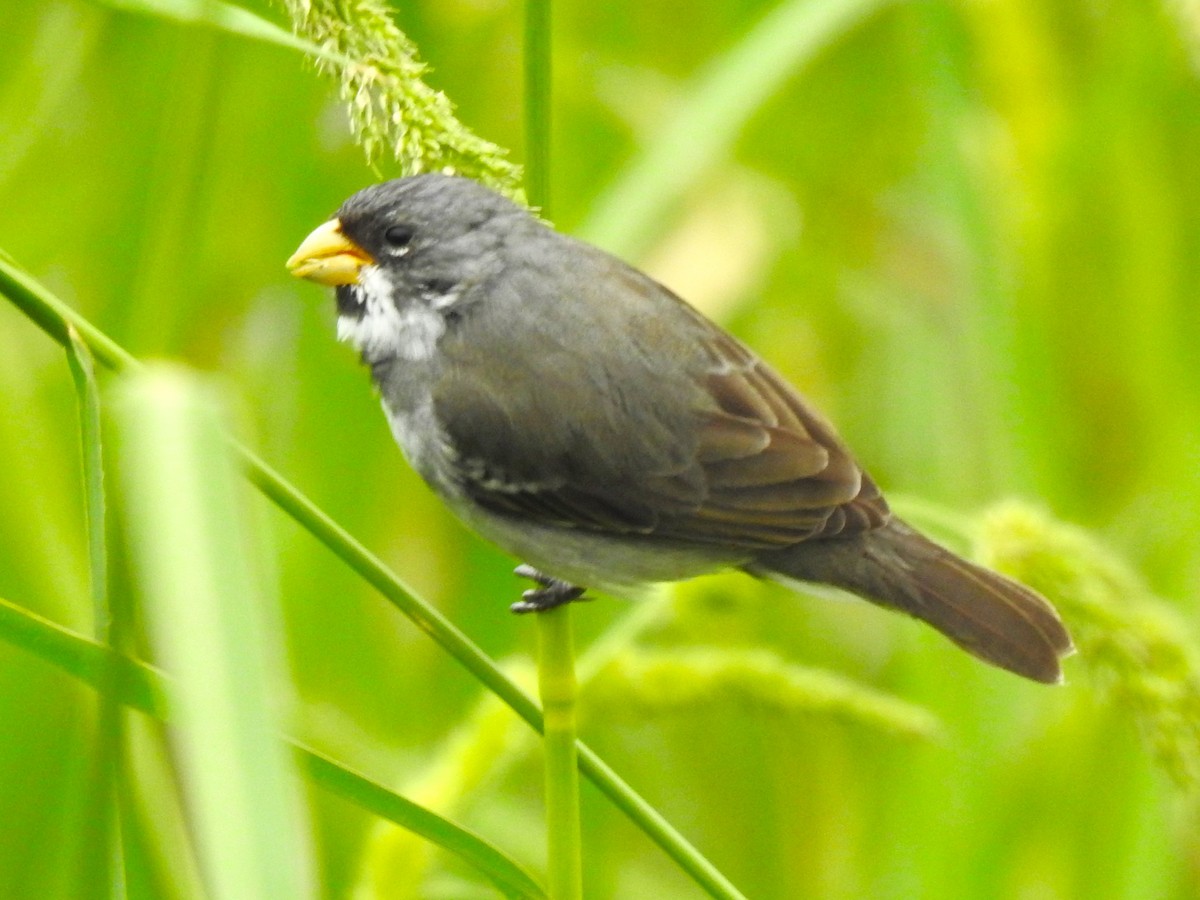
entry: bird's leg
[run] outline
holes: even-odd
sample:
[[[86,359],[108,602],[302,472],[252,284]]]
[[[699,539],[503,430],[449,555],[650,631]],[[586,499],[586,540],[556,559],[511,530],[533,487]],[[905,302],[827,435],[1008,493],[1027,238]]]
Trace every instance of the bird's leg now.
[[[512,604],[510,610],[515,613],[543,612],[579,599],[583,596],[586,589],[546,575],[527,564],[522,564],[513,571],[516,576],[533,580],[539,587],[523,591],[523,601]]]

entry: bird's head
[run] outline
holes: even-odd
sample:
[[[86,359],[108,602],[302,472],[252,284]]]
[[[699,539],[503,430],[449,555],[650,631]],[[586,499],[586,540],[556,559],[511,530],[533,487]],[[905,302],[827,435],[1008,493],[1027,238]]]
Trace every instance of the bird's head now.
[[[293,275],[337,288],[339,338],[355,345],[370,363],[394,357],[413,359],[429,358],[449,323],[465,314],[464,299],[469,290],[502,268],[501,250],[505,242],[534,220],[523,208],[468,178],[429,174],[389,181],[363,189],[346,200],[333,218],[316,228],[302,243],[286,264]]]

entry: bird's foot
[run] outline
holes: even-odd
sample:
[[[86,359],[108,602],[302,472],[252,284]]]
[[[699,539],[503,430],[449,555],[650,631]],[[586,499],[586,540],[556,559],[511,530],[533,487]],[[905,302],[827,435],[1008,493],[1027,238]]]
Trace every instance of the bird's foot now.
[[[584,597],[586,588],[574,585],[562,580],[547,576],[528,564],[522,564],[513,571],[519,577],[532,580],[540,586],[523,592],[523,600],[511,605],[510,610],[515,613],[543,612],[580,599],[591,599]]]

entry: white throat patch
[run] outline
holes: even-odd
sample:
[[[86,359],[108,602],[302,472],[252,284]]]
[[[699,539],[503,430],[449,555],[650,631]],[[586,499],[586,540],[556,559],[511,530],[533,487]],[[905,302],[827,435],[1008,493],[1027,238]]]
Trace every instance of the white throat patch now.
[[[396,308],[393,298],[393,284],[384,269],[375,265],[365,265],[359,270],[359,282],[349,288],[362,313],[361,317],[339,316],[337,324],[337,340],[351,344],[370,362],[395,357],[412,361],[429,360],[434,354],[438,342],[445,330],[445,321],[437,310],[415,303],[402,311]]]

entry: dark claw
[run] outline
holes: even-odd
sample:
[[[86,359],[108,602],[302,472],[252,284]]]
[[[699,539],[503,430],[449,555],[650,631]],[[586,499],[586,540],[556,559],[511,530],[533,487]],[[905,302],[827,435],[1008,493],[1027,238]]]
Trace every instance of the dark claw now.
[[[516,576],[532,580],[541,587],[523,591],[523,601],[512,604],[510,611],[520,614],[546,611],[579,599],[583,596],[586,589],[544,574],[528,564],[522,564],[513,571]]]

